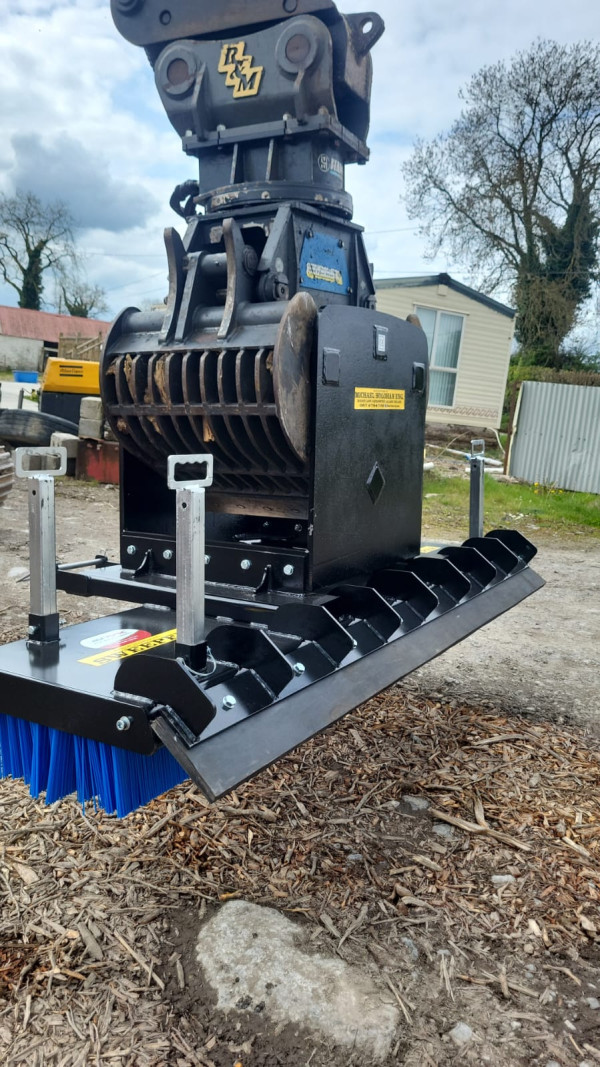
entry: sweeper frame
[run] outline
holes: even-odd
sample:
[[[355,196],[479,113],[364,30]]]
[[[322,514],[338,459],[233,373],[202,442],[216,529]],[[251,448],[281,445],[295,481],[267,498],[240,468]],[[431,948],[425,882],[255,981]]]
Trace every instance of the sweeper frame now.
[[[0,680],[4,711],[11,707],[20,718],[146,757],[163,744],[178,763],[211,800],[223,794],[382,689],[432,658],[544,584],[527,565],[536,550],[517,531],[495,531],[376,572],[365,584],[345,584],[307,599],[298,595],[218,590],[205,584],[206,553],[203,496],[212,479],[212,455],[170,457],[168,485],[175,498],[177,578],[152,584],[144,574],[126,573],[105,558],[55,567],[54,478],[65,471],[60,449],[25,449],[17,451],[17,473],[28,478],[31,605],[27,640],[0,648]],[[79,596],[105,594],[144,601],[141,606],[58,630],[56,584]],[[188,479],[189,469],[205,471],[204,480]],[[474,460],[473,484],[479,479],[480,462]]]

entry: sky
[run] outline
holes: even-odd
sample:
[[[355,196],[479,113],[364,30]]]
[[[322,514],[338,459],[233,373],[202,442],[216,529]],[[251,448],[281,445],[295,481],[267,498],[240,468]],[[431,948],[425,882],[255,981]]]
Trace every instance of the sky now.
[[[89,280],[105,289],[111,317],[124,307],[160,301],[167,292],[163,229],[178,222],[167,202],[176,183],[195,175],[196,162],[183,154],[178,136],[165,116],[145,53],[120,37],[111,19],[109,0],[2,0],[0,19],[0,193],[11,195],[17,188],[30,190],[44,200],[65,200],[78,223],[77,236]],[[460,111],[459,90],[480,67],[509,57],[541,35],[564,43],[600,38],[600,6],[592,0],[484,0],[375,0],[374,7],[385,20],[386,32],[373,50],[374,73],[370,136],[371,161],[366,167],[347,167],[347,187],[354,199],[354,220],[365,227],[367,248],[378,278],[446,271],[463,282],[470,280],[469,263],[424,258],[425,242],[403,208],[401,164],[410,156],[415,137],[427,139],[448,128]],[[366,6],[357,0],[338,0],[342,12],[361,13]],[[15,291],[0,285],[0,303],[15,304]]]

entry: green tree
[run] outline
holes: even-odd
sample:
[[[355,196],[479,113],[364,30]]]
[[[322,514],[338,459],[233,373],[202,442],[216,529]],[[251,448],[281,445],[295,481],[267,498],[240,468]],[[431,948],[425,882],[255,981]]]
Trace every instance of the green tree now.
[[[585,41],[568,47],[540,39],[527,51],[518,53],[509,64],[499,63],[479,71],[460,94],[464,109],[449,131],[429,142],[419,141],[404,169],[408,215],[421,222],[421,232],[429,239],[428,252],[432,256],[444,249],[465,264],[487,289],[511,289],[517,312],[517,340],[536,363],[560,367],[562,344],[598,277],[600,222],[600,46]]]
[[[19,307],[40,310],[45,274],[74,253],[73,221],[66,205],[60,202],[44,205],[33,193],[19,192],[12,197],[0,196],[0,277],[17,292]]]

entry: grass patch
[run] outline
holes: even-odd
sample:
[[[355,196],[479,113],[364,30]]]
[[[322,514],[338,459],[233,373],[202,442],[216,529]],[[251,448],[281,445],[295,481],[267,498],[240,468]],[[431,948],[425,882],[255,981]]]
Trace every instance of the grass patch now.
[[[539,485],[535,486],[496,482],[492,476],[485,476],[484,531],[502,526],[520,529],[527,535],[527,528],[535,527],[541,530],[559,534],[600,528],[600,495],[565,491]],[[458,529],[468,532],[469,500],[469,478],[444,477],[432,472],[425,472],[423,522],[426,527]]]

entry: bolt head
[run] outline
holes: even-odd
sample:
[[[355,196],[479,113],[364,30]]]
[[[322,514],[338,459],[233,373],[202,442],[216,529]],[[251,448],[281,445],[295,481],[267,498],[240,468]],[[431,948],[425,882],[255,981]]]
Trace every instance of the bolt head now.
[[[37,626],[30,625],[28,628],[27,632],[30,637],[33,637],[37,635],[38,631],[38,627]]]
[[[116,727],[119,732],[124,732],[129,730],[132,724],[133,720],[130,716],[123,716],[116,721]]]
[[[207,554],[204,558],[205,565],[207,565],[209,564],[211,560],[211,556]]]
[[[231,695],[226,695],[223,699],[222,705],[225,710],[231,710],[235,707],[237,702],[235,697]]]
[[[251,561],[248,559],[243,559],[240,565],[242,570],[245,571],[249,570],[251,567]]]
[[[173,556],[173,552],[171,549],[167,549],[163,551],[163,560],[168,561],[172,560]]]
[[[293,669],[295,675],[300,676],[304,674],[306,670],[305,666],[302,662],[298,662],[294,664]]]
[[[283,572],[285,576],[290,577],[294,574],[295,569],[293,565],[289,564],[288,564],[283,567]]]
[[[135,555],[137,550],[136,551],[136,546],[132,544],[128,545],[126,550],[128,555],[131,556]]]

